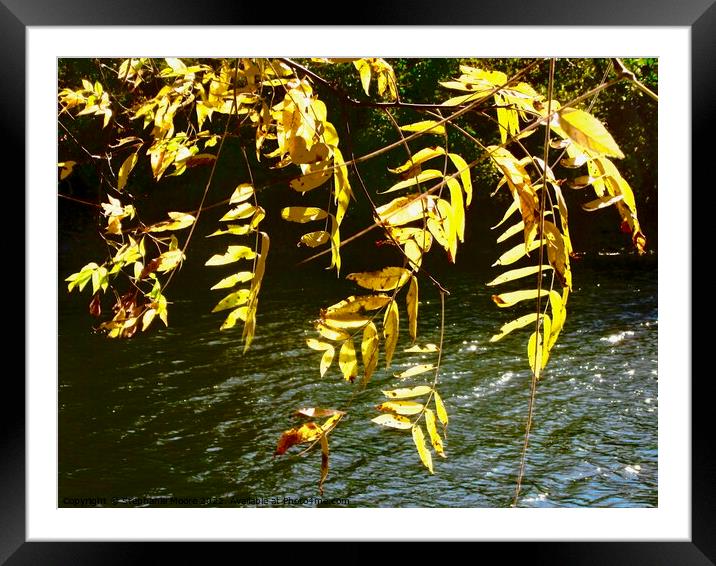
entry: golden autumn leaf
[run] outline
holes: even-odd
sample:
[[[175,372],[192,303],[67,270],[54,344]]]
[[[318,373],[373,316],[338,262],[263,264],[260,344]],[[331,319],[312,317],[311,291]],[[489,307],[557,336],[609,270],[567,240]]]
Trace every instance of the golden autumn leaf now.
[[[381,391],[385,396],[391,399],[402,399],[416,397],[428,394],[431,390],[430,386],[423,385],[410,388],[400,388],[392,390],[387,390]]]
[[[390,291],[405,284],[411,276],[411,272],[405,268],[395,267],[387,267],[377,271],[352,273],[346,276],[346,279],[353,281],[363,288],[376,291]]]
[[[431,454],[427,449],[425,445],[425,437],[422,428],[419,424],[415,424],[412,428],[412,437],[416,446],[421,461],[425,467],[429,470],[431,474],[434,473]]]
[[[130,173],[136,164],[138,160],[138,155],[136,152],[131,154],[125,159],[120,167],[118,174],[117,190],[122,191],[125,187],[127,183],[128,177]]]
[[[424,346],[417,345],[417,344],[411,347],[404,350],[404,352],[409,353],[433,353],[439,351],[438,347],[433,343],[429,343]]]
[[[420,413],[423,409],[425,405],[412,401],[389,401],[380,404],[376,407],[379,411],[396,413],[396,414],[409,416]]]
[[[437,430],[435,414],[430,408],[425,410],[425,422],[429,437],[434,450],[439,455],[444,458],[446,457],[442,440]]]
[[[385,194],[393,192],[414,186],[418,184],[426,182],[433,179],[442,178],[443,175],[441,171],[433,169],[429,169],[417,172],[417,174],[399,182],[394,184],[388,189],[379,193],[380,194]]]
[[[443,425],[443,426],[447,426],[449,421],[447,412],[445,408],[444,404],[440,396],[435,389],[433,396],[433,398],[438,418]]]
[[[393,169],[388,169],[391,173],[400,174],[406,173],[418,165],[434,158],[445,154],[445,149],[439,146],[435,146],[431,147],[423,148],[413,155],[402,165]]]
[[[344,377],[348,381],[353,381],[358,374],[355,349],[352,338],[348,338],[342,345],[339,354],[339,366]]]
[[[386,362],[386,369],[390,366],[397,342],[399,331],[399,316],[396,301],[392,300],[385,312],[383,323],[384,347]]]
[[[218,311],[234,308],[246,304],[248,301],[250,293],[250,289],[240,289],[228,295],[217,304],[211,312],[220,312]]]
[[[369,381],[377,366],[379,347],[379,339],[378,332],[374,323],[370,321],[364,329],[361,345],[361,351],[364,368],[363,384]]]
[[[531,313],[520,317],[503,325],[500,329],[499,334],[493,335],[490,340],[490,342],[495,342],[505,337],[505,336],[513,331],[535,323],[538,317],[537,313]]]
[[[522,290],[505,293],[498,295],[493,295],[492,299],[498,307],[504,308],[512,306],[521,301],[528,300],[536,298],[539,294],[546,295],[547,291],[536,289],[532,289],[528,290]]]
[[[436,369],[436,366],[433,364],[421,364],[412,367],[394,376],[398,378],[403,379],[431,371]]]
[[[535,274],[540,270],[539,264],[522,268],[513,269],[505,272],[489,282],[485,285],[493,286],[505,283]],[[548,265],[542,265],[542,271],[552,270],[552,267]],[[524,247],[521,243],[519,247],[523,248]]]
[[[467,206],[471,205],[473,191],[472,188],[471,174],[467,163],[460,155],[453,153],[449,153],[448,155],[456,168],[459,172],[460,178],[466,199],[464,204]]]
[[[250,198],[254,195],[254,189],[252,185],[247,183],[243,183],[238,185],[232,194],[229,201],[230,205],[242,203]]]
[[[211,286],[211,290],[214,290],[233,287],[237,284],[249,281],[254,277],[253,273],[249,271],[243,271],[224,278],[212,287]]]
[[[414,343],[417,336],[418,299],[418,282],[416,277],[412,276],[409,288],[406,297],[406,303],[408,318],[409,335]]]
[[[237,261],[241,259],[246,259],[250,260],[256,258],[256,254],[250,247],[239,245],[229,245],[225,254],[215,254],[204,264],[207,266],[218,266],[223,265]]]
[[[433,120],[427,120],[400,126],[401,131],[414,132],[421,132],[433,134],[442,135],[445,133],[445,128],[443,124],[438,125],[438,122]]]
[[[391,226],[400,226],[423,218],[426,213],[434,209],[436,205],[437,198],[431,195],[421,195],[417,194],[397,198],[384,205],[380,206],[376,208],[377,217],[379,221]]]
[[[382,414],[370,420],[377,424],[387,427],[406,430],[412,427],[411,421],[406,417],[400,415],[388,414]]]
[[[598,154],[613,157],[624,158],[624,155],[610,134],[599,120],[586,111],[570,108],[564,108],[558,114],[558,125],[571,140],[583,148],[594,151]]]
[[[326,243],[330,240],[330,234],[327,232],[322,230],[308,233],[301,236],[299,245],[302,244],[312,248],[322,245]]]
[[[147,232],[157,232],[181,230],[191,226],[195,222],[196,218],[190,214],[178,212],[167,212],[171,220],[165,221],[149,226],[144,230]]]

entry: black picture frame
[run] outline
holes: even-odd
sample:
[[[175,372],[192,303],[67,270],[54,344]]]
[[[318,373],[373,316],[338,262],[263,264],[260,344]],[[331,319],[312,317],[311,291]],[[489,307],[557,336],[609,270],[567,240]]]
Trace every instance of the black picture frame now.
[[[550,1],[510,3],[510,7],[496,0],[469,4],[454,1],[437,3],[422,0],[407,7],[396,3],[382,7],[366,1],[347,9],[351,25],[374,24],[397,25],[435,25],[686,26],[691,30],[692,110],[692,132],[692,186],[711,187],[714,183],[705,176],[706,165],[712,161],[712,143],[707,143],[706,133],[715,130],[713,97],[716,73],[713,57],[716,52],[716,7],[711,0],[691,0],[676,3],[665,0],[607,0],[573,3]],[[25,156],[25,130],[26,28],[30,26],[139,25],[260,25],[269,13],[261,3],[172,0],[147,1],[125,0],[116,4],[84,0],[2,0],[0,7],[0,55],[3,83],[0,99],[5,162],[13,164],[16,171],[24,172]],[[693,380],[691,375],[679,376],[691,382],[692,404],[692,533],[690,542],[645,542],[491,543],[507,557],[521,562],[562,564],[699,565],[716,563],[716,503],[713,425],[709,409],[708,374]],[[181,563],[207,560],[205,545],[186,544],[178,545],[119,542],[97,543],[69,542],[25,542],[25,385],[15,374],[5,373],[5,408],[0,413],[3,425],[0,478],[0,564],[125,564],[151,559],[155,554],[168,563],[174,554]],[[351,549],[340,549],[341,561],[354,563],[377,558],[370,544],[351,543]],[[309,24],[308,16],[275,11],[273,24]],[[244,544],[239,558],[247,560],[264,556],[266,551],[257,545]],[[12,209],[27,214],[24,195]],[[341,25],[339,12],[326,11],[335,19],[328,25]],[[319,5],[311,2],[312,13],[322,13]],[[682,274],[690,286],[692,274]],[[691,313],[690,293],[685,302]],[[291,553],[292,561],[304,550]],[[323,547],[328,558],[334,552]]]

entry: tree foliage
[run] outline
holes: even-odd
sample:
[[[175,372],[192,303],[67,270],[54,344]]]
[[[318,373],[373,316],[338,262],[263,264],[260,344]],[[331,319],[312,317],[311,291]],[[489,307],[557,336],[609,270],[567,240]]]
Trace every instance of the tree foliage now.
[[[443,254],[454,264],[467,233],[467,211],[484,185],[485,174],[493,176],[492,196],[505,194],[503,219],[494,227],[501,250],[493,265],[501,270],[488,285],[497,288],[492,298],[498,308],[523,310],[494,332],[491,342],[527,328],[526,359],[533,373],[532,395],[566,322],[569,295],[574,285],[570,263],[573,253],[565,188],[595,193],[581,208],[591,212],[613,207],[638,254],[647,248],[632,188],[615,164],[626,156],[593,108],[597,95],[629,80],[645,97],[656,97],[620,60],[610,61],[600,81],[580,82],[578,95],[555,79],[554,60],[511,61],[500,70],[496,61],[444,61],[429,67],[421,60],[397,60],[394,66],[382,58],[289,60],[281,59],[164,60],[159,59],[98,60],[99,77],[76,79],[65,72],[58,94],[60,127],[72,158],[58,164],[60,182],[68,178],[82,160],[91,163],[102,185],[101,232],[108,253],[67,277],[68,290],[91,290],[89,311],[99,319],[96,329],[111,338],[129,338],[169,322],[168,286],[183,264],[213,180],[230,143],[239,148],[247,174],[221,204],[226,210],[211,236],[226,240],[225,249],[204,260],[218,280],[211,288],[222,293],[212,312],[219,313],[221,330],[232,332],[240,325],[246,352],[257,332],[257,314],[272,236],[262,223],[266,217],[265,188],[282,184],[280,218],[305,230],[296,243],[355,285],[353,294],[320,310],[306,347],[315,350],[319,376],[335,371],[356,389],[368,388],[374,373],[389,370],[398,347],[416,355],[415,365],[394,375],[396,387],[383,390],[372,423],[410,432],[420,461],[433,474],[433,455],[446,457],[448,413],[438,391],[444,328],[437,344],[419,342],[418,330],[420,285],[435,285],[443,302],[447,291],[423,264],[428,254]],[[203,169],[207,178],[196,210],[176,210],[166,201],[162,220],[146,221],[138,204],[137,171],[144,168],[155,183]],[[328,472],[329,438],[351,407],[349,401],[341,408],[307,407],[295,413],[306,422],[282,433],[275,452],[280,456],[296,445],[321,446],[320,490]],[[381,233],[381,244],[393,251],[391,262],[355,272],[342,261],[342,246],[373,229]],[[405,152],[379,179],[364,179],[366,163]],[[95,131],[103,147],[101,156],[87,149],[74,134],[78,129]],[[367,210],[371,218],[361,230],[346,236],[344,219]],[[356,154],[356,147],[364,147],[366,134],[375,141],[368,153]],[[534,86],[527,77],[543,79]]]

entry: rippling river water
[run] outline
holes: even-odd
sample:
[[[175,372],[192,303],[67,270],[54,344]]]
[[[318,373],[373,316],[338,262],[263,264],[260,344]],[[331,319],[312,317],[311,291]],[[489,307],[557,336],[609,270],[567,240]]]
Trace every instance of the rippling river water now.
[[[317,371],[320,354],[305,347],[304,338],[313,335],[309,323],[320,308],[355,291],[315,287],[314,275],[297,273],[287,277],[268,273],[259,308],[257,336],[248,354],[242,355],[241,332],[218,332],[221,316],[209,313],[216,297],[173,297],[170,326],[128,341],[111,341],[92,333],[85,299],[61,297],[59,311],[59,506],[66,506],[73,498],[106,497],[107,504],[150,505],[164,498],[213,498],[225,505],[242,498],[267,498],[269,505],[317,496],[320,455],[272,457],[280,432],[295,425],[294,409],[307,406],[342,407],[352,392],[334,367],[322,381]],[[657,505],[657,268],[655,258],[593,257],[574,264],[575,290],[570,299],[568,320],[537,393],[534,424],[520,506],[648,507]],[[442,277],[451,294],[446,301],[446,332],[439,389],[450,415],[445,459],[436,459],[433,477],[420,464],[409,432],[388,430],[370,422],[382,400],[380,390],[397,384],[385,370],[376,374],[368,389],[354,399],[348,416],[331,436],[331,466],[323,497],[347,500],[336,504],[363,507],[500,507],[511,503],[530,391],[525,349],[529,332],[516,332],[494,345],[488,340],[511,315],[494,307],[485,283],[491,276],[464,272]],[[419,342],[438,342],[439,298],[424,286],[421,290]],[[421,358],[397,352],[391,374]],[[407,346],[404,316],[398,352]]]

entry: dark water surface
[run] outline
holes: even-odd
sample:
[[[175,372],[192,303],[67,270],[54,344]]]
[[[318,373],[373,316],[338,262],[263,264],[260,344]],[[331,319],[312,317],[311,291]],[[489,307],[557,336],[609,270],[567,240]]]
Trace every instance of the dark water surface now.
[[[171,296],[170,325],[129,341],[114,341],[92,334],[86,295],[59,299],[59,506],[65,506],[73,498],[95,497],[132,505],[162,502],[162,498],[223,498],[221,503],[231,505],[231,498],[316,498],[321,455],[272,457],[279,434],[299,422],[290,413],[305,406],[343,407],[351,394],[351,387],[339,377],[337,363],[322,381],[317,373],[320,354],[306,348],[304,338],[315,335],[309,324],[320,308],[355,292],[354,288],[318,286],[310,273],[268,274],[260,304],[256,339],[248,354],[242,355],[241,331],[219,332],[222,316],[208,312],[222,295]],[[655,258],[594,257],[575,264],[575,291],[570,298],[568,320],[537,393],[536,409],[521,506],[649,507],[657,505],[657,268]],[[385,429],[370,422],[383,398],[379,390],[399,385],[390,375],[422,359],[402,352],[408,345],[405,315],[401,309],[401,338],[391,372],[379,371],[365,392],[354,400],[349,414],[331,436],[331,467],[323,497],[348,499],[350,506],[499,507],[511,503],[530,391],[525,349],[529,332],[516,332],[494,345],[488,341],[503,322],[517,315],[496,308],[484,283],[495,274],[462,273],[442,277],[451,294],[446,300],[446,333],[439,389],[450,414],[446,460],[435,458],[435,475],[430,476],[420,464],[409,432]],[[439,297],[425,285],[421,289],[419,342],[438,342]]]

